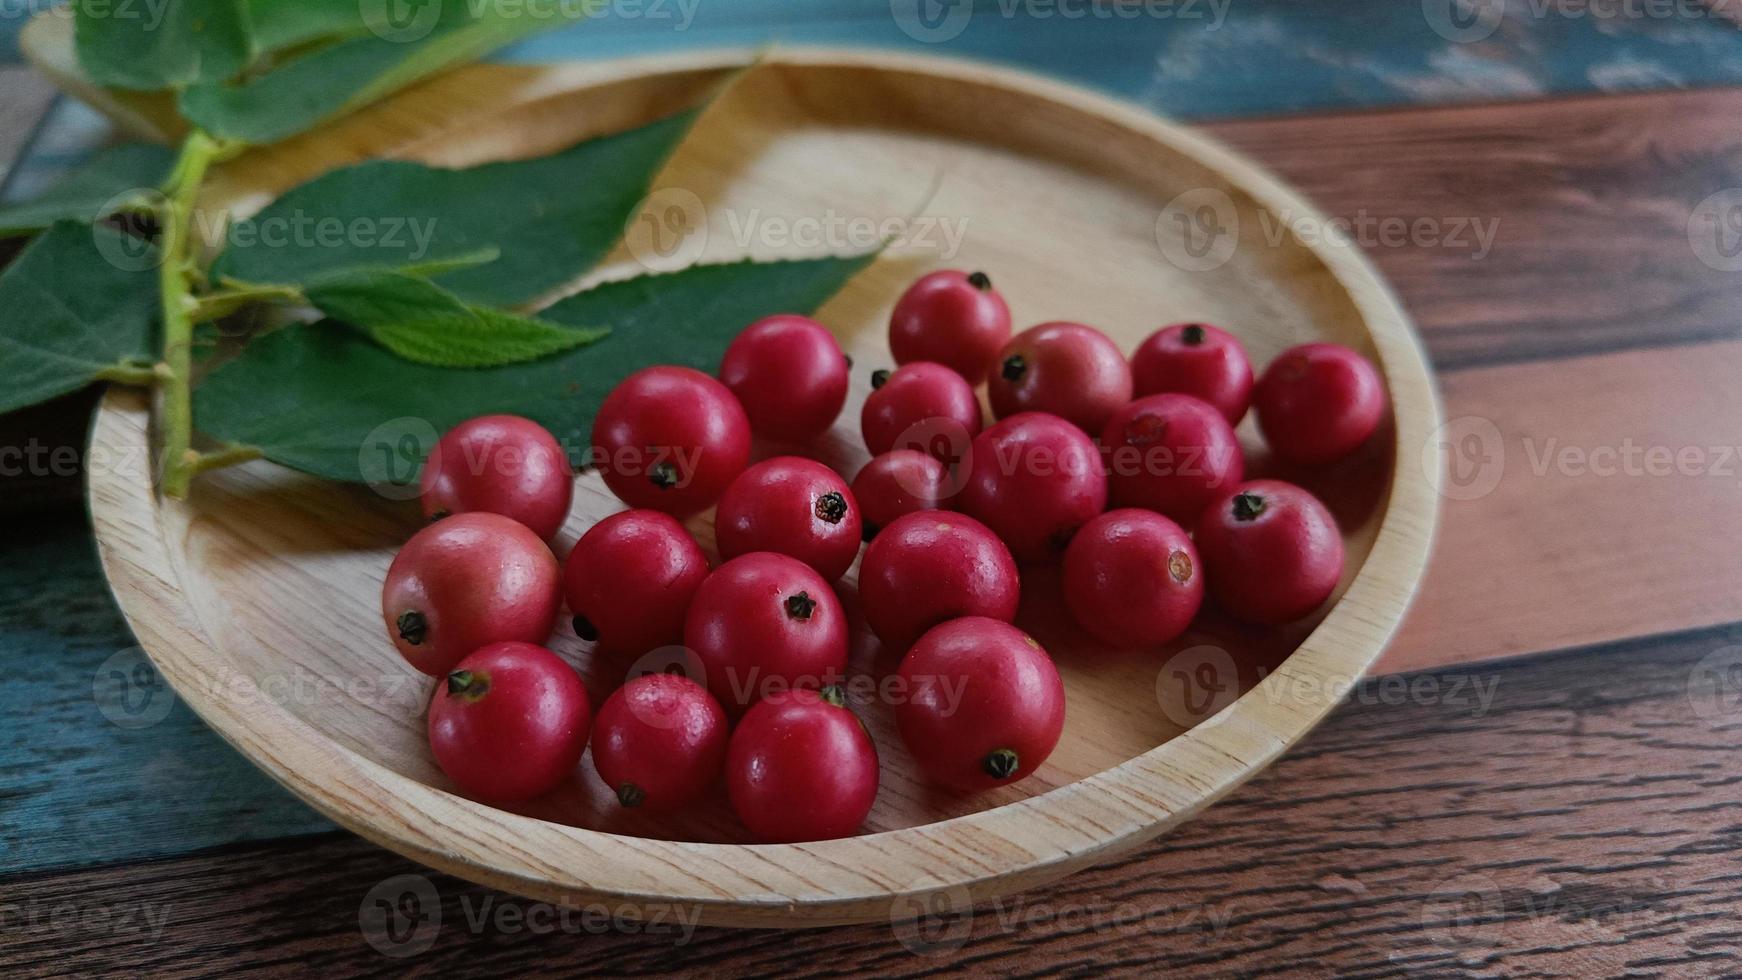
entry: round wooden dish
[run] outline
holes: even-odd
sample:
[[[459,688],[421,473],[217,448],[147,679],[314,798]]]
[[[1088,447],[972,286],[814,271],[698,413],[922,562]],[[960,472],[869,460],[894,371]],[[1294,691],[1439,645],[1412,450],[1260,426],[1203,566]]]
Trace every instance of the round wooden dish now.
[[[987,66],[883,54],[780,51],[713,105],[660,179],[655,211],[690,193],[706,204],[705,260],[851,249],[852,242],[785,240],[770,223],[802,218],[945,219],[967,230],[956,255],[942,238],[894,248],[820,312],[856,360],[850,406],[817,455],[851,473],[865,459],[856,419],[873,368],[889,365],[884,325],[901,288],[923,270],[944,266],[990,270],[1023,326],[1074,318],[1108,330],[1128,351],[1162,322],[1204,319],[1236,330],[1260,367],[1287,345],[1321,337],[1358,347],[1381,364],[1395,412],[1361,457],[1305,480],[1331,502],[1347,532],[1348,575],[1326,615],[1286,632],[1248,630],[1210,618],[1168,651],[1095,650],[1062,618],[1053,574],[1026,572],[1023,622],[1058,659],[1069,693],[1067,733],[1048,765],[1022,784],[972,799],[941,794],[918,782],[883,703],[862,706],[882,756],[883,789],[862,837],[802,846],[749,846],[722,801],[662,822],[614,808],[587,761],[571,785],[515,814],[456,796],[428,758],[422,716],[432,683],[405,667],[381,633],[378,590],[393,551],[419,524],[414,505],[258,463],[204,477],[187,504],[159,501],[137,466],[94,467],[89,496],[106,571],[137,637],[181,698],[255,763],[338,824],[437,869],[539,899],[633,910],[682,907],[718,924],[814,926],[913,914],[937,894],[977,900],[1041,884],[1148,840],[1216,800],[1303,737],[1380,653],[1420,581],[1437,509],[1420,452],[1438,422],[1437,402],[1420,348],[1395,300],[1353,246],[1302,243],[1289,230],[1318,217],[1307,202],[1247,161],[1194,133],[1098,95]],[[423,87],[332,131],[235,161],[219,178],[212,201],[245,210],[318,171],[361,156],[392,154],[451,164],[537,154],[692,104],[744,57],[735,52],[584,66],[474,68]],[[105,400],[93,442],[110,460],[143,459],[150,427],[143,397],[119,390]],[[617,504],[594,475],[583,479],[563,546]],[[619,678],[566,629],[552,644],[584,672],[597,699]],[[856,642],[853,671],[876,680],[894,671],[894,658],[869,639]],[[1183,247],[1187,226],[1238,236],[1231,255]],[[1281,472],[1264,460],[1250,422],[1242,429],[1257,472]],[[602,275],[640,271],[626,247]],[[851,575],[842,598],[856,607]]]

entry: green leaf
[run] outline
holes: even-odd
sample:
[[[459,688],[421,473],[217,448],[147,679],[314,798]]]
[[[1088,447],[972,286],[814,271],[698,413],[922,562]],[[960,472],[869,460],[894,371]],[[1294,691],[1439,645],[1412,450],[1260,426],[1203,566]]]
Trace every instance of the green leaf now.
[[[34,233],[62,220],[91,223],[124,210],[149,204],[174,163],[174,153],[167,148],[150,144],[127,144],[103,151],[86,165],[71,173],[37,199],[0,208],[0,238]]]
[[[327,315],[364,331],[375,341],[401,357],[426,365],[461,368],[493,367],[529,361],[597,341],[610,332],[602,329],[572,329],[541,320],[469,305],[427,279],[390,270],[349,272],[318,280],[306,289],[308,300]]]
[[[368,31],[370,23],[364,18],[365,8],[371,5],[360,0],[246,0],[257,49],[263,52],[273,52],[317,41],[362,35]],[[385,16],[389,4],[375,4]]]
[[[679,364],[713,372],[731,339],[749,323],[776,312],[812,313],[875,256],[756,264],[747,262],[696,267],[681,272],[605,284],[544,310],[543,318],[570,325],[610,324],[613,333],[593,346],[514,366],[476,370],[455,370],[418,365],[399,359],[354,332],[330,322],[285,328],[256,340],[235,360],[215,371],[195,394],[195,423],[210,436],[259,449],[268,459],[330,479],[401,482],[412,479],[432,436],[476,415],[503,412],[523,415],[545,424],[576,457],[589,445],[593,417],[604,396],[629,373],[656,364]],[[409,449],[400,449],[407,436],[416,436]]]
[[[595,4],[478,3],[473,0],[359,0],[362,10],[381,9],[382,18],[363,18],[368,30],[271,67],[264,74],[229,84],[210,78],[185,90],[180,103],[184,117],[214,136],[255,144],[276,142],[378,100],[399,89],[458,64],[473,61],[522,37],[579,21]],[[281,38],[290,38],[307,29],[306,23],[297,29],[274,25],[273,30]]]
[[[406,274],[426,278],[435,278],[449,273],[483,266],[497,261],[501,256],[501,249],[491,246],[471,252],[458,254],[450,257],[411,263],[397,267],[393,270]]]
[[[81,388],[102,377],[122,378],[145,373],[154,355],[154,323],[158,302],[156,270],[149,261],[129,262],[123,258],[138,255],[114,231],[67,222],[57,224],[28,246],[0,278],[0,377],[0,413],[23,407]]]
[[[102,86],[138,90],[158,90],[184,87],[200,82],[218,83],[230,78],[246,67],[254,52],[247,13],[241,0],[73,0],[76,52],[85,73]]]
[[[396,267],[445,259],[493,246],[502,254],[491,265],[441,276],[441,283],[468,301],[498,307],[519,306],[585,273],[615,246],[658,169],[687,132],[696,114],[691,111],[620,134],[589,140],[549,157],[444,170],[404,161],[375,161],[333,172],[285,194],[252,219],[237,223],[230,233],[231,246],[214,264],[215,274],[248,282],[300,284],[326,274],[352,269]]]

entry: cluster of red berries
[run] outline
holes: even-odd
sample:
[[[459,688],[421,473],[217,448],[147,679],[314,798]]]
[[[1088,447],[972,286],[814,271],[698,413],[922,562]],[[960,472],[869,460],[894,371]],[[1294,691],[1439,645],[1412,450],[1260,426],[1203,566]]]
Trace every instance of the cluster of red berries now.
[[[849,624],[835,589],[867,540],[858,587],[866,622],[886,648],[902,652],[894,720],[927,779],[955,791],[988,790],[1031,774],[1055,748],[1064,724],[1064,688],[1050,656],[1013,622],[1021,589],[1018,563],[1063,562],[1066,603],[1083,630],[1108,645],[1161,647],[1188,628],[1208,592],[1234,617],[1281,624],[1313,613],[1342,576],[1342,536],[1327,509],[1303,488],[1272,480],[1244,481],[1244,458],[1233,428],[1252,406],[1275,455],[1309,466],[1343,458],[1369,439],[1384,412],[1383,388],[1371,364],[1344,347],[1315,343],[1284,352],[1257,382],[1240,342],[1212,325],[1188,324],[1159,330],[1128,361],[1108,337],[1081,323],[1048,323],[1012,337],[1010,310],[985,275],[943,271],[919,279],[895,306],[889,342],[899,369],[876,372],[860,421],[872,459],[850,484],[823,463],[786,454],[750,466],[752,433],[787,445],[812,442],[831,429],[847,400],[851,363],[830,331],[804,316],[774,316],[750,326],[727,349],[717,379],[685,367],[652,367],[626,378],[600,405],[589,456],[612,492],[632,507],[588,529],[561,566],[549,548],[573,503],[570,461],[550,433],[526,419],[490,415],[447,432],[423,469],[423,508],[434,522],[405,545],[387,575],[382,611],[398,649],[419,670],[442,679],[429,709],[429,734],[436,762],[468,794],[507,803],[543,795],[570,777],[590,739],[596,771],[625,807],[679,809],[705,796],[723,775],[732,807],[755,838],[772,842],[830,839],[854,833],[871,809],[879,782],[877,749],[840,691],[848,668]],[[574,670],[545,647],[565,600],[579,638],[630,658],[673,648],[701,679],[657,672],[630,679],[591,717],[588,694]],[[716,506],[718,569],[679,520]],[[984,381],[997,423],[984,429],[977,385]]]

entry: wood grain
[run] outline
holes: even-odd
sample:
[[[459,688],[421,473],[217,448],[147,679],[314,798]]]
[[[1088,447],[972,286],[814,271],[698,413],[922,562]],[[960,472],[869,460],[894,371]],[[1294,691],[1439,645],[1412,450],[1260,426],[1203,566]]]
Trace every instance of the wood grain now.
[[[1190,133],[1078,90],[977,66],[885,55],[771,54],[713,103],[661,174],[651,208],[687,193],[707,206],[697,260],[814,254],[817,245],[724,234],[734,221],[901,215],[931,196],[924,213],[963,216],[972,228],[952,262],[995,270],[1013,307],[1036,321],[1072,312],[1135,347],[1162,306],[1179,319],[1241,320],[1249,348],[1262,357],[1308,337],[1351,343],[1376,361],[1390,389],[1393,424],[1332,503],[1344,519],[1347,583],[1320,620],[1285,633],[1246,630],[1208,619],[1167,650],[1096,650],[1053,609],[1027,610],[1020,622],[1044,641],[1064,674],[1071,724],[1039,774],[996,793],[958,799],[926,787],[902,753],[885,697],[867,699],[865,719],[884,750],[883,784],[862,836],[819,847],[750,846],[723,807],[704,808],[667,826],[628,821],[586,775],[515,815],[460,799],[430,761],[420,713],[428,688],[380,637],[379,584],[395,548],[422,522],[369,490],[309,479],[264,462],[208,475],[187,503],[161,501],[138,470],[93,469],[90,499],[102,561],[130,626],[179,696],[252,760],[339,824],[442,869],[544,898],[697,903],[715,923],[758,925],[804,916],[823,924],[887,916],[890,903],[958,887],[986,897],[1048,881],[1143,841],[1196,813],[1299,739],[1332,705],[1306,689],[1349,682],[1369,666],[1400,618],[1423,566],[1437,508],[1426,475],[1392,448],[1422,442],[1437,422],[1437,402],[1409,326],[1357,252],[1262,240],[1261,215],[1307,209],[1281,185]],[[730,54],[544,72],[538,82],[494,71],[520,99],[497,98],[489,119],[429,121],[416,94],[388,105],[406,131],[425,130],[403,153],[445,163],[535,154],[624,121],[610,111],[662,115],[696,80],[740,63]],[[892,249],[818,313],[860,365],[885,362],[888,309],[917,269],[939,264],[938,246],[917,241]],[[210,206],[272,194],[286,174],[357,146],[312,140],[238,158],[212,186]],[[1222,260],[1188,268],[1161,206],[1200,189],[1218,195],[1240,237]],[[1170,667],[1209,648],[1222,692],[1257,685],[1213,723],[1185,731]],[[92,447],[136,459],[148,444],[141,397],[113,393],[99,412]],[[582,477],[564,542],[620,506],[593,472]],[[866,459],[852,412],[812,452],[851,473]],[[852,679],[875,685],[893,671],[899,651],[879,651],[866,639]],[[622,664],[604,664],[560,634],[558,644],[586,664],[600,698],[622,679]],[[298,676],[331,682],[307,697],[272,697]],[[605,275],[637,271],[634,238]],[[1024,590],[1044,602],[1057,592],[1031,577]],[[1040,249],[1047,234],[1068,246]],[[851,607],[855,577],[841,583]]]
[[[1005,976],[1129,974],[1256,977],[1302,970],[1348,976],[1709,976],[1742,971],[1742,937],[1733,918],[1742,883],[1741,786],[1729,762],[1742,718],[1742,685],[1710,686],[1713,653],[1742,643],[1742,628],[1729,628],[1368,683],[1298,749],[1197,822],[1115,864],[1085,872],[1047,890],[979,907],[968,919],[942,905],[925,911],[927,931],[887,924],[798,932],[610,928],[610,906],[558,919],[554,911],[434,874],[347,836],[330,835],[123,867],[0,879],[12,923],[0,930],[0,957],[16,977],[124,970],[170,976],[298,969],[342,975],[499,975],[505,973],[918,976],[932,972]],[[440,922],[425,949],[412,933],[359,928],[359,907],[399,891],[397,875],[422,875],[439,898]]]
[[[1425,222],[1423,235],[1388,236],[1376,226],[1362,243],[1415,317],[1436,370],[1443,372],[1617,350],[1699,343],[1741,335],[1742,275],[1705,265],[1690,245],[1689,221],[1697,205],[1713,193],[1742,187],[1742,132],[1729,123],[1742,111],[1742,88],[1578,98],[1531,103],[1215,123],[1207,131],[1242,149],[1302,190],[1329,214],[1347,220]],[[1493,223],[1491,244],[1481,243],[1469,222]]]
[[[1707,266],[1690,246],[1689,219],[1698,204],[1716,191],[1742,187],[1742,134],[1726,122],[1742,111],[1742,90],[1726,90],[1219,124],[1209,130],[1256,156],[1337,217],[1434,221],[1449,231],[1466,216],[1496,223],[1491,247],[1478,259],[1459,246],[1368,241],[1368,251],[1414,315],[1443,387],[1455,459],[1470,481],[1444,500],[1444,522],[1422,599],[1379,667],[1402,671],[1742,620],[1742,560],[1722,545],[1742,529],[1732,504],[1742,475],[1742,405],[1729,381],[1742,367],[1742,274]]]

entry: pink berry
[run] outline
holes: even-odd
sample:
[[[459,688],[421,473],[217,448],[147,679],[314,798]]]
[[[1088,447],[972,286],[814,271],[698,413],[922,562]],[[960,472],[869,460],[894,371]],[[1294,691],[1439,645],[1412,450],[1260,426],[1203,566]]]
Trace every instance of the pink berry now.
[[[381,595],[384,622],[399,652],[415,669],[432,676],[445,676],[457,662],[488,644],[511,641],[542,643],[548,639],[562,604],[561,570],[548,545],[524,525],[494,513],[474,512],[452,516],[422,529],[399,551],[388,570]]]
[[[1244,453],[1230,425],[1213,407],[1187,394],[1158,394],[1136,400],[1113,415],[1101,436],[1106,447],[1111,500],[1116,507],[1143,507],[1163,514],[1178,522],[1190,525],[1216,495],[1240,482],[1244,472]]]
[[[907,650],[923,633],[942,622],[966,616],[982,616],[1008,622],[1016,616],[1020,597],[1020,580],[1017,566],[1007,547],[985,525],[963,515],[947,513],[913,513],[889,524],[870,544],[861,567],[860,592],[867,623],[886,648],[900,652]]]
[[[584,534],[568,557],[564,570],[565,592],[577,635],[608,650],[637,655],[682,642],[684,620],[692,599],[709,573],[708,561],[700,546],[677,520],[655,510],[634,510],[607,516]]]
[[[1078,529],[1106,509],[1109,488],[1098,447],[1081,429],[1055,415],[1033,412],[1015,415],[994,425],[975,440],[972,449],[972,468],[958,500],[959,509],[990,527],[1021,562],[1045,562],[1059,559]]]
[[[728,740],[728,718],[718,703],[696,682],[680,675],[659,673],[633,678],[609,697],[597,715],[591,740],[595,768],[623,806],[658,812],[678,810],[699,800],[715,785],[722,771]]]
[[[1385,408],[1384,386],[1373,364],[1349,348],[1329,343],[1312,343],[1285,350],[1266,370],[1255,388],[1254,399],[1261,431],[1273,452],[1284,461],[1304,466],[1327,464],[1349,455],[1362,446],[1378,427]]]
[[[527,642],[504,642],[483,647],[460,661],[438,686],[428,709],[427,734],[438,766],[466,793],[478,799],[505,803],[523,802],[548,793],[571,777],[589,738],[590,709],[587,691],[573,669],[550,650]]]
[[[594,458],[609,488],[628,505],[685,517],[712,506],[726,487],[747,466],[751,441],[749,421],[734,395],[716,380],[692,368],[652,367],[632,374],[607,396],[596,415],[592,436]]]
[[[1090,522],[1075,536],[1066,554],[1064,570],[1065,597],[1074,618],[1083,629],[1105,644],[1123,648],[1151,648],[1171,642],[1187,629],[1203,601],[1204,580],[1195,548],[1184,530],[1172,520],[1146,509],[1114,509]]]
[[[1240,619],[1267,625],[1279,625],[1300,619],[1316,611],[1333,592],[1342,574],[1344,550],[1339,528],[1324,505],[1304,489],[1278,480],[1256,480],[1243,484],[1214,501],[1199,520],[1195,540],[1205,566],[1205,576],[1210,593],[1225,610]]]
[[[716,516],[717,539],[722,556],[729,559],[753,552],[772,552],[798,558],[831,582],[844,575],[858,554],[862,536],[861,516],[853,494],[840,476],[823,464],[797,457],[777,457],[752,466],[733,482],[721,499]]]
[[[755,432],[776,440],[800,443],[814,440],[829,430],[842,410],[849,389],[849,363],[833,334],[819,323],[798,315],[777,315],[760,320],[739,334],[728,348],[720,365],[720,380],[738,398]]]
[[[896,704],[896,717],[902,738],[929,781],[960,791],[982,791],[1015,782],[1034,772],[1050,755],[1062,734],[1066,711],[1065,689],[1053,661],[1034,639],[1012,625],[990,619],[975,617],[951,621],[928,631],[904,657],[898,672],[911,695]]]
[[[491,415],[463,422],[442,436],[421,473],[422,506],[425,516],[434,519],[465,512],[482,511],[499,514],[520,522],[547,541],[555,537],[567,517],[572,500],[573,476],[566,453],[550,432],[531,420],[511,415]]]
[[[989,403],[1000,420],[1025,412],[1043,412],[1058,416],[1093,434],[1100,432],[1109,416],[1132,398],[1133,384],[1130,368],[1118,347],[1104,333],[1079,323],[1057,322],[1036,326],[1013,338],[997,356],[998,364],[988,384]]]
[[[897,449],[874,458],[863,467],[853,481],[852,492],[859,505],[864,523],[863,530],[868,540],[897,519],[908,514],[945,508],[954,490],[947,467],[931,455],[914,450]]]
[[[684,640],[705,669],[707,686],[727,710],[736,712],[771,692],[795,687],[818,688],[842,680],[848,659],[847,620],[837,597],[822,576],[795,558],[760,551],[729,560],[705,580],[689,609]]]
[[[747,712],[730,738],[726,766],[727,792],[733,810],[755,838],[766,843],[790,843],[838,839],[855,834],[873,808],[879,783],[879,763],[875,747],[862,722],[845,705],[845,697],[837,687],[822,691],[794,690],[770,695]]]
[[[961,375],[938,363],[918,362],[903,365],[881,382],[865,401],[861,419],[865,444],[874,457],[898,448],[926,451],[946,461],[966,450],[967,444],[982,428],[982,407],[971,386]]]
[[[957,372],[973,386],[985,380],[997,353],[1011,335],[1011,316],[1007,304],[984,273],[965,274],[954,269],[932,273],[916,281],[898,301],[890,321],[890,347],[898,364],[928,361],[942,364]]]
[[[1248,410],[1254,383],[1253,372],[1245,349],[1234,335],[1208,324],[1188,323],[1163,328],[1147,339],[1135,352],[1131,361],[1135,395],[1139,397],[1163,393],[1179,393],[1197,397],[1218,410],[1231,425],[1238,425]]]

